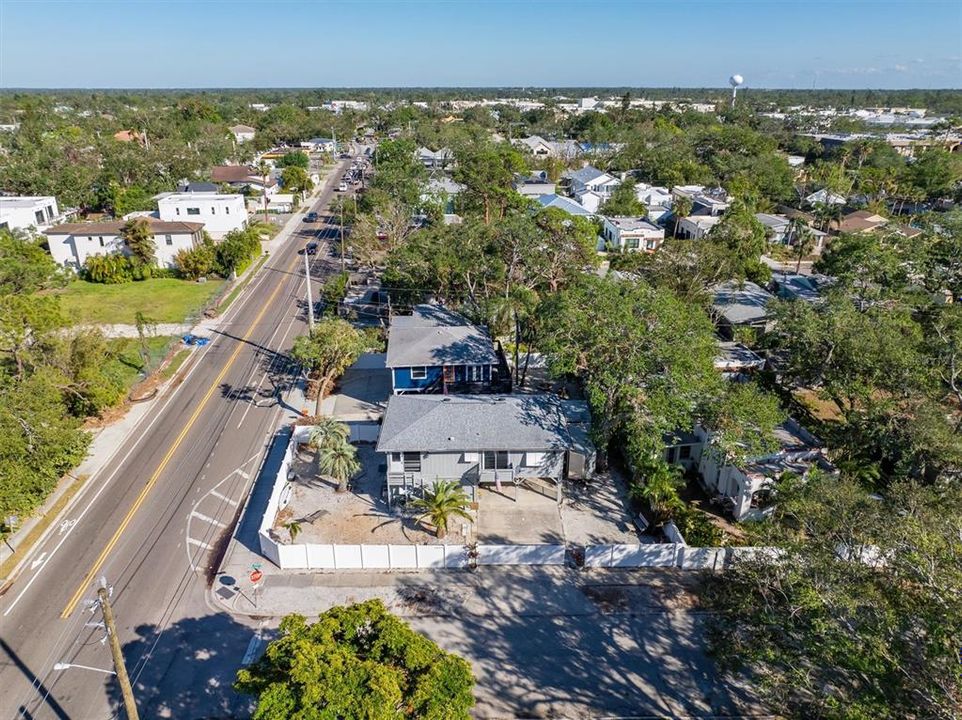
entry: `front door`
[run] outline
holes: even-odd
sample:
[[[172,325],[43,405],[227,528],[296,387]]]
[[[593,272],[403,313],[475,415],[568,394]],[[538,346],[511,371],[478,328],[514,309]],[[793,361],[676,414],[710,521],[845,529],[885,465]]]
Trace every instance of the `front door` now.
[[[443,366],[443,379],[445,384],[451,384],[455,382],[455,370],[453,366]]]

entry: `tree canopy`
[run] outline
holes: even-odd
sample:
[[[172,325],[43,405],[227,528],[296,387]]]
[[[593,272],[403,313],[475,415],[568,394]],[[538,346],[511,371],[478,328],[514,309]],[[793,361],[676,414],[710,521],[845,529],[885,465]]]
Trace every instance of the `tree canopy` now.
[[[282,620],[278,637],[268,645],[262,658],[249,667],[239,671],[235,685],[238,690],[258,697],[253,720],[307,720],[317,718],[355,718],[449,720],[467,719],[474,700],[472,693],[474,679],[467,661],[443,650],[388,612],[379,599],[328,610],[313,623],[298,615],[289,615]]]

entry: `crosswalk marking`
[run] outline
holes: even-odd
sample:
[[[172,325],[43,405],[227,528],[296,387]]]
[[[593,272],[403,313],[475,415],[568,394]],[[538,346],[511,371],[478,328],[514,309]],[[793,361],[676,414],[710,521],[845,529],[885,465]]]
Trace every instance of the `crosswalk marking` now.
[[[203,549],[208,550],[213,549],[211,545],[205,542],[192,538],[188,538],[188,543],[201,547]]]
[[[226,527],[226,524],[215,519],[205,515],[195,510],[191,514],[192,516],[209,523],[222,528]]]
[[[235,506],[238,504],[236,500],[234,500],[222,494],[215,490],[211,490],[209,494],[231,505]]]

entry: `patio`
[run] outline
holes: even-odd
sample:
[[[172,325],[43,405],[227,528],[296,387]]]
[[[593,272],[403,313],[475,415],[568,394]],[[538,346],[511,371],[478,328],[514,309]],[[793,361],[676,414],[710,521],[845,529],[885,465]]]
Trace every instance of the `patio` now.
[[[486,544],[560,544],[564,542],[564,532],[560,510],[557,501],[522,485],[507,485],[500,491],[493,486],[484,485],[478,488],[478,509],[477,541]]]
[[[297,543],[338,544],[430,544],[445,543],[458,544],[463,541],[459,533],[451,532],[447,538],[438,541],[433,532],[415,521],[417,515],[416,511],[389,507],[382,497],[385,478],[380,458],[370,445],[358,445],[357,449],[362,471],[351,481],[348,493],[337,493],[335,483],[319,475],[316,451],[303,446],[295,453],[291,483],[293,489],[290,503],[275,518],[274,531],[285,541],[289,540],[289,532],[284,526],[293,521],[298,523],[300,530],[296,537]]]

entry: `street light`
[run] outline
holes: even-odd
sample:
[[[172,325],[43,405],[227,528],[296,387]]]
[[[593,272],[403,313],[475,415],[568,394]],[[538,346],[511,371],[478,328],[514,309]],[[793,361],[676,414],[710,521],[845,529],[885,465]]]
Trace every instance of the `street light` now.
[[[53,664],[53,670],[60,671],[72,668],[88,670],[116,676],[116,671],[98,668],[84,665],[60,662]]]

